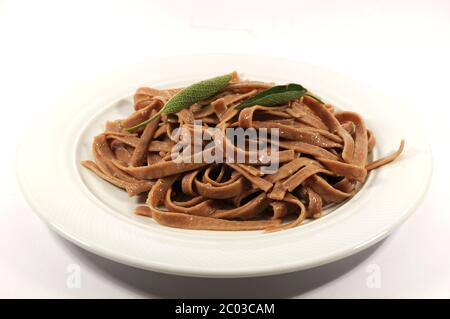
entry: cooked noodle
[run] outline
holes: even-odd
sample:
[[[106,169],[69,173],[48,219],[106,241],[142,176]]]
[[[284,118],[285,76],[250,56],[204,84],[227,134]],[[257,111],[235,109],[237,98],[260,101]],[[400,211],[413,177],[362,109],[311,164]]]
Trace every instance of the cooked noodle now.
[[[106,123],[105,131],[93,139],[93,161],[87,160],[81,163],[103,179],[125,190],[129,196],[148,193],[146,205],[138,206],[135,210],[136,214],[150,217],[162,225],[188,229],[225,230],[259,230],[273,231],[290,228],[299,225],[306,219],[320,219],[324,206],[341,202],[354,196],[360,185],[366,180],[368,172],[396,159],[404,149],[403,139],[397,152],[368,164],[368,157],[375,145],[375,137],[366,127],[363,118],[355,112],[338,112],[329,104],[324,104],[307,94],[282,106],[270,107],[257,105],[239,110],[235,106],[260,92],[273,86],[273,84],[253,81],[242,81],[236,75],[228,86],[215,95],[175,114],[163,114],[134,133],[128,133],[125,129],[141,123],[157,112],[179,89],[161,90],[150,88],[139,88],[134,96],[134,112],[127,118]],[[255,162],[249,160],[252,154],[249,150],[240,148],[225,137],[211,136],[225,146],[232,147],[235,153],[243,155],[244,163],[176,162],[171,156],[171,152],[177,141],[173,138],[175,129],[184,128],[192,132],[194,120],[202,120],[202,130],[206,135],[210,127],[219,128],[222,132],[228,128],[279,129],[279,141],[268,141],[279,149],[276,153],[280,168],[272,174],[263,173],[261,159]]]

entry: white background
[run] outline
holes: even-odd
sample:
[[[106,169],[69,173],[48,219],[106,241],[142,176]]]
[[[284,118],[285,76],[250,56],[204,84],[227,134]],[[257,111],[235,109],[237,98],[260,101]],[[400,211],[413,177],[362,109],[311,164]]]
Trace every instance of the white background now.
[[[2,114],[0,122],[2,128],[0,168],[0,297],[102,298],[107,297],[294,297],[311,298],[450,297],[450,246],[449,161],[450,23],[450,1],[355,1],[245,1],[241,0],[215,1],[0,1],[0,99]],[[114,67],[161,56],[211,52],[251,53],[292,58],[326,67],[367,83],[387,94],[400,96],[422,115],[434,156],[434,171],[432,183],[427,195],[412,217],[381,243],[350,258],[311,270],[272,277],[245,279],[197,279],[158,274],[135,269],[109,261],[82,250],[51,232],[27,206],[16,184],[14,163],[16,143],[21,132],[33,115],[81,81],[91,80]],[[72,263],[81,266],[81,288],[67,288],[67,269]],[[366,283],[374,266],[381,271],[381,288],[370,288]]]

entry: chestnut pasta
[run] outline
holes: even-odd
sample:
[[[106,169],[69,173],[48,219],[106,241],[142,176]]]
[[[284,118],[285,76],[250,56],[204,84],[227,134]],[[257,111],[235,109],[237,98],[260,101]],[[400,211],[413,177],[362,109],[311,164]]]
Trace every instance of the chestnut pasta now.
[[[375,138],[358,113],[336,111],[332,105],[323,102],[308,92],[281,105],[253,105],[240,109],[238,105],[273,87],[272,83],[240,80],[235,72],[228,84],[214,94],[175,113],[161,113],[162,108],[183,89],[162,90],[144,87],[137,90],[134,96],[134,110],[128,118],[107,122],[105,131],[94,138],[92,149],[93,160],[82,161],[82,165],[110,183],[125,190],[131,196],[148,193],[146,204],[135,208],[135,214],[151,217],[160,224],[176,228],[214,230],[258,230],[275,231],[291,228],[301,224],[304,220],[321,218],[324,206],[342,202],[354,196],[361,184],[366,180],[368,172],[394,160],[402,153],[404,140],[396,152],[384,158],[369,163],[368,158],[375,145]],[[244,162],[229,161],[215,162],[189,160],[180,162],[173,158],[172,150],[178,143],[176,131],[182,128],[193,133],[196,120],[201,120],[201,134],[208,134],[210,127],[223,132],[229,128],[278,130],[278,138],[274,140],[267,137],[267,143],[277,149],[270,154],[277,162],[279,168],[272,173],[264,172],[262,160],[250,161],[251,150],[246,147],[242,148],[223,134],[213,134],[209,137],[218,144],[232,149],[234,155],[241,154]],[[151,117],[155,119],[131,132],[125,130],[144,122]],[[198,156],[191,150],[187,157]],[[257,143],[264,139],[259,137]]]

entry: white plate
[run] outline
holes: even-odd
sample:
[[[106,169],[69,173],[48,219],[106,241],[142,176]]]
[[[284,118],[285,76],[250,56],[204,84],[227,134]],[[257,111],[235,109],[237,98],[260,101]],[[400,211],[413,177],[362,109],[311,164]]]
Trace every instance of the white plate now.
[[[66,238],[89,251],[122,263],[159,272],[208,277],[237,277],[267,275],[304,269],[327,263],[355,253],[379,241],[408,217],[421,199],[429,183],[432,161],[428,145],[417,121],[400,102],[387,97],[341,75],[308,64],[275,58],[240,55],[198,55],[160,59],[114,71],[67,94],[65,98],[47,112],[43,112],[33,121],[34,125],[24,136],[18,151],[17,172],[22,189],[29,203],[45,222]],[[133,215],[136,199],[131,199],[122,191],[107,183],[79,165],[81,159],[91,158],[90,152],[92,137],[102,131],[106,120],[125,116],[132,111],[129,97],[137,87],[145,85],[157,87],[176,87],[226,72],[237,69],[245,78],[282,83],[298,82],[343,109],[360,112],[377,138],[375,157],[387,154],[395,150],[402,138],[406,139],[406,149],[397,161],[374,172],[357,195],[322,218],[293,229],[267,234],[260,231],[228,232],[188,230],[169,228],[155,223],[152,219]]]

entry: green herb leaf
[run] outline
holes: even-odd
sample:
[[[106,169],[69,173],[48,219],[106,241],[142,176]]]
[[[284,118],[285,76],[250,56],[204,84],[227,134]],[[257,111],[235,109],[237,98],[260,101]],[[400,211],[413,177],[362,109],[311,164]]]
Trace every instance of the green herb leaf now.
[[[139,128],[146,125],[162,114],[167,114],[176,113],[196,103],[212,96],[227,86],[233,77],[230,73],[225,75],[219,76],[196,83],[186,88],[179,92],[170,99],[159,112],[155,114],[147,120],[137,125],[126,129],[126,131],[132,133]]]
[[[298,84],[292,83],[291,84],[285,85],[275,86],[259,93],[253,97],[245,101],[237,106],[236,109],[241,109],[256,105],[269,106],[273,106],[285,104],[291,100],[296,99],[304,95],[307,91],[304,87]]]
[[[317,101],[322,104],[325,104],[321,99],[309,92],[304,95],[307,96]]]

